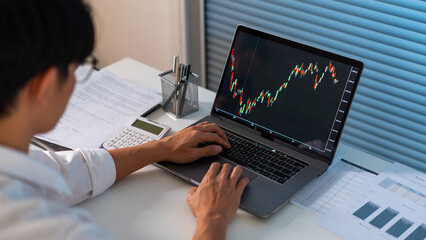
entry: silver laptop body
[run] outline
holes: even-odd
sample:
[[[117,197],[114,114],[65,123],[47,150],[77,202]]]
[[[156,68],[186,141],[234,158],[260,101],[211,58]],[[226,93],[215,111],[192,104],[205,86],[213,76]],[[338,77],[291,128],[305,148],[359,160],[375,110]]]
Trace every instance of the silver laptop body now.
[[[210,115],[200,120],[215,123],[226,131],[234,146],[226,153],[211,157],[203,158],[193,163],[181,165],[168,162],[162,162],[156,165],[196,185],[200,183],[212,162],[228,163],[232,165],[240,164],[244,166],[243,176],[247,176],[251,180],[243,194],[240,207],[257,216],[267,218],[285,204],[296,194],[318,177],[331,165],[343,128],[363,67],[361,62],[244,26],[240,25],[236,30],[213,107]],[[234,147],[239,147],[237,151],[232,152]]]

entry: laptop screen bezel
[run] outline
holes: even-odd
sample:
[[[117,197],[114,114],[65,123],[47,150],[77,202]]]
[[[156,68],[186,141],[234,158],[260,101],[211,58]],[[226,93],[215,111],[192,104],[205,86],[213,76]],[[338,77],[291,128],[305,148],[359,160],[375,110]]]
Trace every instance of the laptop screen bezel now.
[[[238,25],[234,34],[231,46],[229,48],[226,62],[223,68],[220,84],[211,110],[211,115],[217,115],[239,123],[261,134],[266,132],[264,130],[256,126],[252,126],[246,122],[214,110],[219,96],[219,91],[225,83],[224,79],[226,67],[231,62],[231,51],[234,47],[236,38],[239,32],[243,32],[265,39],[281,43],[291,47],[311,53],[326,58],[332,59],[339,62],[350,65],[359,69],[350,98],[348,102],[348,109],[343,116],[342,123],[339,128],[335,142],[331,151],[330,157],[325,157],[317,154],[313,151],[309,151],[308,149],[303,149],[296,146],[286,139],[276,134],[271,134],[272,140],[279,140],[280,143],[284,143],[286,147],[288,147],[312,158],[320,160],[328,164],[331,164],[336,152],[345,123],[357,88],[364,65],[360,61],[353,59],[317,48],[300,43],[275,35],[258,30],[242,25]]]

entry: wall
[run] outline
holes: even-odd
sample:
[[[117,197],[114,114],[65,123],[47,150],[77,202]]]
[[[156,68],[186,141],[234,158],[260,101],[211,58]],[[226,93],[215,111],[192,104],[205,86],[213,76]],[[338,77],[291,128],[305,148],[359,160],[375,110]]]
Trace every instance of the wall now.
[[[130,57],[134,59],[145,63],[161,70],[169,70],[171,66],[173,55],[180,54],[182,48],[181,43],[181,26],[180,5],[182,0],[86,0],[91,7],[96,29],[96,45],[94,54],[100,61],[98,67],[102,67],[126,57]]]

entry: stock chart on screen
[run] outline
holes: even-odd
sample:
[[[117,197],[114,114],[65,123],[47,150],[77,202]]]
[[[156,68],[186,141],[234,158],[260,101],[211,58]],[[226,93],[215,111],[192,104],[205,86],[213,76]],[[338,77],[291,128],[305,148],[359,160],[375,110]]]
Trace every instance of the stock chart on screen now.
[[[218,96],[214,106],[216,111],[224,113],[254,126],[258,126],[289,141],[320,152],[328,152],[336,136],[348,104],[357,74],[357,69],[351,66],[332,59],[325,58],[299,49],[291,48],[270,40],[253,37],[242,33],[235,39],[230,52],[230,57],[227,62],[223,74]]]

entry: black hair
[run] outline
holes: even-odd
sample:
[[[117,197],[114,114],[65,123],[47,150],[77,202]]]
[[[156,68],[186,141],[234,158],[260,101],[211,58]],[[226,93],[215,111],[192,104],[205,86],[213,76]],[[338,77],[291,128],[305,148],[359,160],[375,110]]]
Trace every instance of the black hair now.
[[[73,62],[80,63],[92,52],[94,45],[94,30],[88,6],[80,0],[0,0],[0,117],[6,115],[15,102],[19,92],[32,78],[53,66],[57,67],[62,75],[68,75],[68,65]]]

